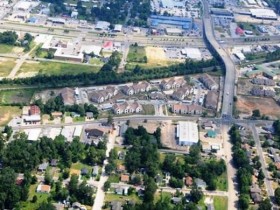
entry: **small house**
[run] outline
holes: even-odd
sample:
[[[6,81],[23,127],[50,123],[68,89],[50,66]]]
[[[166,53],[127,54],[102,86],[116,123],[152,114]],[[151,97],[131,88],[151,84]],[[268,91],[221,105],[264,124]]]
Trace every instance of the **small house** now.
[[[49,164],[47,162],[40,164],[38,167],[38,171],[42,171],[40,172],[46,171],[47,168]]]
[[[82,168],[81,171],[81,175],[87,175],[88,173],[88,169],[86,168]]]
[[[121,177],[121,182],[129,182],[130,177],[128,177],[130,176],[126,174],[122,174]]]
[[[99,172],[99,169],[97,165],[93,167],[92,175],[95,176],[97,176]]]
[[[206,182],[201,179],[197,178],[195,179],[195,183],[198,188],[205,189],[207,187]]]
[[[37,187],[36,192],[43,193],[50,193],[51,187],[50,185],[39,184]]]

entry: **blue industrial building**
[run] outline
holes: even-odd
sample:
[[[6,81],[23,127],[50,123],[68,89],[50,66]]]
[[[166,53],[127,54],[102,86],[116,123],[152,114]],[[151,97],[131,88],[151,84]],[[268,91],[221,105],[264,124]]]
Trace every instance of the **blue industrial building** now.
[[[191,18],[179,17],[169,16],[151,15],[150,18],[150,22],[152,27],[156,27],[159,25],[169,25],[173,26],[178,27],[178,26],[185,30],[189,30],[193,29],[193,19]]]

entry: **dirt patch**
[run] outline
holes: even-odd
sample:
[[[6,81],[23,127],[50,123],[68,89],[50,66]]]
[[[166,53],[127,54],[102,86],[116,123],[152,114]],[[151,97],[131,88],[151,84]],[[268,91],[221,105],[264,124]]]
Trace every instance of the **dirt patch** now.
[[[147,47],[145,48],[148,61],[148,63],[157,63],[161,61],[166,61],[167,59],[164,51],[163,48],[149,47]]]
[[[24,49],[20,47],[14,47],[13,49],[13,53],[22,53]]]
[[[280,116],[280,106],[278,105],[277,104],[274,99],[270,98],[266,98],[247,96],[239,96],[238,98],[237,105],[237,109],[243,114],[251,115],[253,110],[258,109],[260,110],[261,114],[272,117],[273,118],[279,118]]]
[[[19,73],[16,77],[18,78],[22,78],[33,77],[37,75],[39,73],[37,72],[23,72]]]
[[[26,63],[33,64],[39,64],[41,62],[35,61],[25,61]]]

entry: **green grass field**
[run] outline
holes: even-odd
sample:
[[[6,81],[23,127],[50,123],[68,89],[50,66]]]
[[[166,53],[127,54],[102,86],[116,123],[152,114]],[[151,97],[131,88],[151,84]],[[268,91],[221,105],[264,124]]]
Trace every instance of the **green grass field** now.
[[[91,58],[89,62],[91,64],[99,66],[103,66],[104,65],[104,61],[103,63],[99,58]]]
[[[21,109],[19,107],[13,106],[0,106],[0,126],[6,125],[12,118],[13,117],[17,116],[21,114]]]
[[[6,90],[0,91],[0,104],[5,104],[18,103],[29,104],[35,91],[34,89],[23,89],[21,90]]]
[[[15,59],[4,58],[3,60],[0,60],[0,77],[5,77],[9,75],[16,63],[15,64]],[[0,45],[0,49],[1,51],[1,47]]]
[[[227,209],[228,201],[227,197],[217,196],[215,196],[214,199],[214,206],[215,210],[223,210]]]
[[[109,182],[114,183],[118,183],[120,181],[120,177],[116,174],[111,174],[108,179]]]
[[[72,74],[89,73],[96,72],[101,68],[99,67],[91,66],[68,63],[52,62],[47,62],[43,61],[45,62],[24,63],[21,67],[17,74],[17,75],[24,74],[29,74],[27,73],[33,74],[35,73],[49,75],[63,75]]]
[[[129,48],[129,52],[127,57],[127,61],[129,62],[146,63],[147,63],[147,59],[146,54],[145,47],[139,46],[130,46]]]
[[[2,44],[0,44],[0,53],[4,54],[7,53],[11,53],[13,50],[14,46]]]
[[[216,181],[217,185],[217,190],[226,191],[227,191],[228,186],[227,183],[227,176],[226,172],[224,173],[220,176],[218,177]]]

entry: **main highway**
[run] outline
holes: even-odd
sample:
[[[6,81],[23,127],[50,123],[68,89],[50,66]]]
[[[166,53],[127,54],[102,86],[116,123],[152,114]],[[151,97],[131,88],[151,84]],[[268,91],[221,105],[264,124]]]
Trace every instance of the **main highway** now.
[[[204,32],[205,38],[208,42],[210,46],[209,47],[217,53],[223,61],[226,72],[224,83],[223,97],[222,106],[222,117],[226,116],[226,119],[232,119],[232,107],[234,94],[235,84],[235,66],[229,55],[226,52],[220,45],[215,38],[214,33],[211,17],[209,13],[209,8],[207,0],[203,0],[203,5],[204,9],[203,20]],[[232,147],[229,136],[227,133],[229,127],[227,124],[223,124],[222,127],[223,141],[224,149],[226,156],[227,173],[228,187],[228,209],[237,209],[238,202],[237,191],[232,178],[236,177],[236,170],[233,165],[233,160],[231,148]]]

